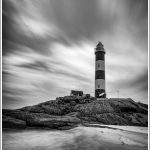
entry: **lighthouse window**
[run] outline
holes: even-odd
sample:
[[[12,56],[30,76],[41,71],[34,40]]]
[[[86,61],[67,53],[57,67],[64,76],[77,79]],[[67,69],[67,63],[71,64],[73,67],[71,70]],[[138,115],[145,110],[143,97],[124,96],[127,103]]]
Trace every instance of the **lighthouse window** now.
[[[98,88],[100,88],[100,85],[98,85]]]
[[[98,69],[100,66],[100,64],[98,64]]]

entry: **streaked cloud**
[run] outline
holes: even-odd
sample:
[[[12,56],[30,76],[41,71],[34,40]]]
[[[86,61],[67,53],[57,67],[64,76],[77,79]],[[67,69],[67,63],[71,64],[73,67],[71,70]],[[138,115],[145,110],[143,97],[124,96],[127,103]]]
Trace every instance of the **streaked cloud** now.
[[[130,97],[137,101],[148,102],[147,93],[148,91],[147,87],[148,77],[147,73],[148,63],[148,49],[147,45],[148,39],[148,13],[148,4],[147,0],[125,0],[96,0],[92,1],[88,0],[83,0],[79,1],[73,0],[46,0],[48,1],[34,0],[30,1],[24,0],[20,1],[14,0],[10,0],[6,1],[3,1],[3,108],[14,108],[34,104],[61,96],[68,95],[71,89],[79,89],[94,96],[94,77],[95,63],[94,48],[98,41],[102,41],[106,50],[106,88],[108,97],[113,97],[117,95],[116,91],[120,88],[120,96],[125,97]]]

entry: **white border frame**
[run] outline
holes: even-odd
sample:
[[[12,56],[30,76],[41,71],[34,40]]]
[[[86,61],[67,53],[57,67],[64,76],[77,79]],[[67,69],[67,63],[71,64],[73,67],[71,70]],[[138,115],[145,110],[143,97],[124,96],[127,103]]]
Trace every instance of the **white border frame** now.
[[[1,134],[0,141],[1,139],[0,143],[1,141],[0,146],[1,150],[2,150],[2,0],[1,0],[0,5],[1,13],[0,20],[1,18],[0,31],[0,35],[1,33],[0,37],[0,41],[1,41],[0,45],[1,49],[0,48],[1,54],[0,59],[1,63],[0,67],[1,73],[0,80],[1,78],[0,84],[1,82],[1,93],[0,91],[1,100],[0,109],[1,107],[0,114],[1,115],[0,122],[0,126],[1,130],[0,131]]]
[[[150,135],[149,128],[150,123],[149,120],[150,122],[149,110],[150,112],[149,107],[150,103],[149,96],[149,74],[150,76],[149,71],[149,41],[150,43],[149,38],[149,4],[150,6],[149,0],[148,1],[148,150],[149,150],[149,133]]]
[[[0,42],[1,40],[0,46],[1,50],[0,48],[1,52],[0,61],[1,63],[0,68],[1,72],[0,81],[1,85],[0,88],[1,86],[1,91],[0,95],[1,99],[0,108],[1,108],[0,113],[1,116],[0,121],[0,125],[1,129],[0,132],[1,136],[0,139],[1,137],[0,141],[1,139],[0,143],[1,141],[0,146],[1,150],[2,150],[2,0],[0,2],[1,15],[0,18],[1,22],[0,27],[0,35],[1,33],[0,38]],[[150,90],[149,92],[149,82],[150,84],[149,79],[149,74],[150,76],[149,71],[149,62],[150,64],[149,57],[149,53],[150,55],[149,50],[149,41],[150,43],[149,38],[149,14],[150,16],[149,12],[150,14],[149,8],[149,4],[150,6],[149,0],[148,1],[148,150],[149,150],[149,138],[150,130],[149,132],[150,119],[149,112],[150,114],[149,105],[150,105],[149,94]]]

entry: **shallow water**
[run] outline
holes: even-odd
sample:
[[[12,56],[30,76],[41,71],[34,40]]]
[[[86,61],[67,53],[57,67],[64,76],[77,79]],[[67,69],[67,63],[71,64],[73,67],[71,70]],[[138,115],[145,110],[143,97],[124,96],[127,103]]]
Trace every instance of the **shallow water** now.
[[[136,132],[131,131],[127,131],[118,129],[103,128],[89,127],[78,127],[70,130],[61,131],[55,130],[56,131],[48,130],[41,130],[37,129],[27,130],[3,130],[2,139],[2,146],[3,150],[147,150],[148,148],[148,134],[146,133],[147,129],[148,128],[136,127]],[[138,131],[143,131],[143,133],[139,132]],[[129,127],[128,127],[129,130],[131,128]],[[134,129],[134,127],[130,127],[132,128]],[[118,128],[117,125],[116,128]]]

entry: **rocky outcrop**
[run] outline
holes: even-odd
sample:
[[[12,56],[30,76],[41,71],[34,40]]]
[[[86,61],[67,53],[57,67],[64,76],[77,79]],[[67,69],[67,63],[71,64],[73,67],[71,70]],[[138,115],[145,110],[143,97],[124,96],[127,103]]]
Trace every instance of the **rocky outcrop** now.
[[[76,116],[65,115],[67,116],[58,116],[50,115],[43,113],[34,113],[28,112],[17,110],[4,110],[3,113],[5,117],[3,121],[3,127],[16,128],[17,128],[20,123],[20,127],[22,122],[26,123],[26,126],[29,127],[40,127],[44,128],[45,127],[55,129],[60,129],[64,127],[73,127],[80,123],[80,119],[75,117]],[[11,124],[15,124],[12,122],[15,122],[17,126],[17,127],[16,127],[12,125]],[[8,125],[6,127],[6,119],[10,121],[8,123],[8,121],[7,122]],[[10,127],[9,124],[9,123],[10,123]]]
[[[34,127],[38,127],[56,129],[66,129],[74,127],[79,124],[90,123],[110,124],[119,125],[127,125],[148,126],[148,108],[146,104],[138,103],[135,102],[131,99],[115,99],[99,100],[95,100],[95,98],[83,97],[67,96],[69,97],[62,97],[55,100],[49,101],[32,106],[24,107],[19,109],[13,110],[3,110],[3,128],[7,127],[8,128],[17,128]]]
[[[22,120],[16,119],[12,117],[8,116],[4,116],[3,114],[2,119],[2,127],[7,128],[14,128],[21,129],[26,128],[26,122]]]

